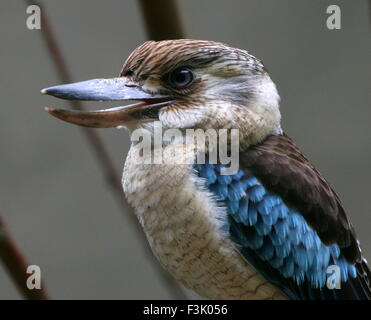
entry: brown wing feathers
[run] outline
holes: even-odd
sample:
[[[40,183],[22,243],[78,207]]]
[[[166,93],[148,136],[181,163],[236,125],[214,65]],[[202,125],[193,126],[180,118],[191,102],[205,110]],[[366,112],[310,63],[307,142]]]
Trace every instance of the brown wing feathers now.
[[[338,197],[326,181],[321,175],[310,163],[299,149],[288,136],[284,135],[269,136],[263,143],[251,147],[240,155],[241,165],[249,169],[261,182],[269,191],[273,192],[282,197],[286,205],[302,214],[310,226],[316,230],[320,238],[324,244],[338,243],[342,253],[349,262],[353,263],[361,260],[361,253],[356,238],[354,230],[346,215]]]

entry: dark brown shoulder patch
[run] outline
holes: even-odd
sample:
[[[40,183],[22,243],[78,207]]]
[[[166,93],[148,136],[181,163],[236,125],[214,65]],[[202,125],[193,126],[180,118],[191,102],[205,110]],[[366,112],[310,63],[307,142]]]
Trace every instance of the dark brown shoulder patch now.
[[[282,197],[286,205],[302,214],[310,226],[316,230],[321,240],[326,244],[337,243],[341,249],[342,254],[349,262],[353,263],[361,260],[361,253],[352,224],[349,221],[338,197],[328,183],[306,158],[305,156],[288,136],[284,134],[282,135],[270,136],[260,144],[252,147],[240,154],[240,158],[241,166],[250,170],[268,190]]]

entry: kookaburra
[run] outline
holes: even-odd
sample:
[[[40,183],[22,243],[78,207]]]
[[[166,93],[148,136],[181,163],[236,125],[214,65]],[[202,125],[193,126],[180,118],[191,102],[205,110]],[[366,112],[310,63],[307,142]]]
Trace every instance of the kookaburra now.
[[[139,103],[96,111],[73,111],[46,108],[47,112],[58,118],[74,124],[91,127],[127,127],[130,131],[145,130],[153,134],[155,123],[160,123],[163,130],[178,129],[184,133],[188,129],[239,129],[239,169],[231,175],[221,173],[226,165],[220,162],[210,163],[206,154],[211,151],[205,143],[206,163],[193,162],[195,154],[189,151],[190,161],[179,163],[177,149],[192,151],[186,139],[175,139],[159,145],[151,145],[151,150],[164,152],[164,163],[143,162],[140,143],[133,141],[127,157],[122,178],[123,188],[128,201],[134,209],[155,255],[163,267],[184,286],[212,299],[370,299],[370,272],[362,253],[353,227],[334,191],[293,142],[281,129],[279,103],[280,98],[275,86],[262,62],[246,51],[217,42],[181,39],[164,41],[148,41],[133,51],[126,61],[119,76],[111,79],[97,79],[43,89],[42,93],[69,100],[135,100]]]

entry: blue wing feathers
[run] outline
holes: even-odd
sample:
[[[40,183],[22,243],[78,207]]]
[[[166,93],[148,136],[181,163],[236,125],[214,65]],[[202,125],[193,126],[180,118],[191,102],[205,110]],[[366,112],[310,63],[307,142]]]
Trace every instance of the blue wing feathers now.
[[[229,217],[226,223],[229,228],[229,234],[232,240],[237,244],[241,254],[263,274],[266,278],[280,287],[283,292],[293,299],[297,299],[304,296],[308,298],[336,298],[337,294],[325,288],[327,275],[326,271],[329,265],[336,264],[340,269],[342,282],[346,282],[350,279],[357,277],[357,270],[355,266],[349,263],[341,256],[339,247],[336,243],[329,246],[323,244],[316,232],[307,223],[301,214],[287,207],[281,197],[267,191],[258,179],[245,170],[240,170],[234,175],[221,175],[220,170],[223,165],[204,164],[206,165],[195,165],[196,172],[204,179],[205,184],[227,210]],[[312,291],[318,288],[324,292]]]
[[[252,187],[247,190],[248,196],[250,201],[257,203],[263,199],[266,193],[265,188],[259,184]]]

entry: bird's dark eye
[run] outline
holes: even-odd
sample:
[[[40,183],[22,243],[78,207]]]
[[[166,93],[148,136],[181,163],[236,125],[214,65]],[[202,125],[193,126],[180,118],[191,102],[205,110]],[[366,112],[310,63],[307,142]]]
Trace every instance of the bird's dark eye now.
[[[179,89],[188,87],[193,81],[194,79],[194,75],[192,71],[186,68],[178,68],[171,72],[168,80],[170,85],[174,87]]]

